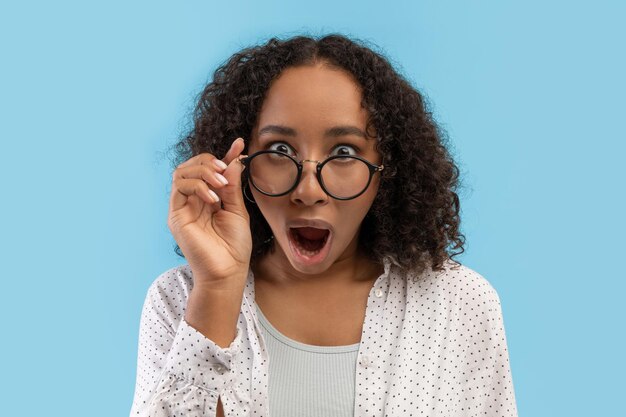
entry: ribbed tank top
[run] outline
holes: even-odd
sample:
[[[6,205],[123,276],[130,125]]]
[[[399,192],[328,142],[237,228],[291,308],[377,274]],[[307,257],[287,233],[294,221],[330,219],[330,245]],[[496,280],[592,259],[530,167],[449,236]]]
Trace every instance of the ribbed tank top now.
[[[352,417],[354,413],[354,402],[356,366],[357,356],[360,343],[341,346],[318,346],[300,343],[283,335],[269,322],[255,302],[269,357],[269,403],[270,417]]]

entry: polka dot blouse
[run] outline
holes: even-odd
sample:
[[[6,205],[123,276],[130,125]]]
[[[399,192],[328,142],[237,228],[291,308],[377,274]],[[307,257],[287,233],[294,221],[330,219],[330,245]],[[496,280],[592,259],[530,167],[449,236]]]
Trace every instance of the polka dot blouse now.
[[[517,412],[499,296],[486,279],[466,266],[448,262],[443,271],[427,270],[421,274],[402,273],[391,258],[384,258],[384,273],[377,278],[370,292],[354,376],[354,417],[405,416],[517,416]],[[192,272],[187,264],[163,272],[149,287],[141,314],[135,392],[130,417],[201,416],[216,416],[217,404],[220,396],[226,417],[242,416],[273,417],[268,398],[269,358],[254,299],[254,278],[251,270],[247,279],[234,341],[226,348],[220,347],[186,322],[184,316],[187,301],[193,285]]]

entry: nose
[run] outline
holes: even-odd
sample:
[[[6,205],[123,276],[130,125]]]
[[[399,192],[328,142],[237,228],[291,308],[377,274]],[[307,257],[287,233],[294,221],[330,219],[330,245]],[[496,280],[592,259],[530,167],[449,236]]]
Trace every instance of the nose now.
[[[317,204],[327,204],[329,197],[322,188],[317,178],[316,173],[317,161],[307,160],[302,160],[303,165],[301,178],[295,189],[290,193],[290,200],[296,204],[309,206]]]

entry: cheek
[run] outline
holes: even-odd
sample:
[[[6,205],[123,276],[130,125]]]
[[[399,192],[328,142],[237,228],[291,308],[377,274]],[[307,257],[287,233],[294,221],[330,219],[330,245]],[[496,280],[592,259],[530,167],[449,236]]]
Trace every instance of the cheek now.
[[[253,193],[253,197],[260,211],[268,223],[275,232],[275,227],[280,227],[279,223],[284,212],[283,207],[284,202],[282,197],[268,197],[254,190]]]
[[[369,186],[365,193],[362,195],[363,199],[363,206],[367,206],[366,212],[368,211],[376,197],[379,191],[380,179],[376,177],[373,177]]]
[[[369,190],[356,199],[350,204],[347,204],[340,209],[340,217],[341,219],[339,223],[345,225],[347,230],[351,230],[351,233],[358,228],[371,207],[376,195],[376,189]]]

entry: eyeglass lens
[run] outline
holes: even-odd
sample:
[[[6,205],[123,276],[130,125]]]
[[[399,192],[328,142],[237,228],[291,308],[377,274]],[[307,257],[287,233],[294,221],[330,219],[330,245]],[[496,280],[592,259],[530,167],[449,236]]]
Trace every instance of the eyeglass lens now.
[[[255,186],[266,193],[276,195],[285,193],[293,187],[297,178],[298,170],[296,163],[288,157],[273,153],[266,153],[255,156],[250,162],[250,175]],[[370,173],[368,166],[362,161],[354,158],[337,158],[331,160],[322,167],[321,174],[322,180],[329,193],[341,198],[348,198],[358,194],[365,189],[369,181]]]

